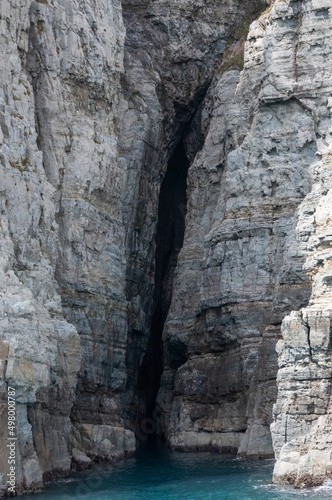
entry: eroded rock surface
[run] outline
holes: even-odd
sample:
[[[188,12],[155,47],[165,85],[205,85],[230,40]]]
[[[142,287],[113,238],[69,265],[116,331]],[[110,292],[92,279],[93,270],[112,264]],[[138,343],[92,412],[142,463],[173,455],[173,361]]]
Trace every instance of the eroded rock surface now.
[[[119,137],[119,151],[121,164],[125,166],[128,172],[124,216],[126,228],[126,253],[128,260],[126,275],[126,292],[129,305],[128,314],[127,367],[127,387],[124,394],[123,405],[128,422],[140,420],[145,415],[147,404],[144,386],[149,383],[141,373],[145,354],[148,366],[155,361],[149,357],[149,342],[156,304],[155,289],[158,283],[155,254],[155,237],[157,228],[158,204],[161,183],[167,169],[167,165],[179,142],[183,141],[190,163],[203,144],[209,117],[202,124],[201,105],[211,81],[215,66],[219,62],[228,41],[238,26],[265,8],[269,2],[262,1],[248,2],[233,1],[225,3],[213,0],[208,2],[172,1],[137,2],[126,0],[122,2],[126,31],[125,54],[125,70],[122,80],[122,98],[120,106],[121,125]],[[173,274],[176,263],[176,258],[166,277],[168,292],[164,292],[166,302],[170,301],[172,279],[167,279]]]
[[[295,71],[293,59],[290,55],[284,60],[286,50],[292,51],[301,13],[299,2],[289,6],[284,2],[277,2],[272,10],[251,26],[245,52],[245,68],[241,75],[234,71],[225,73],[211,89],[207,104],[213,110],[208,132],[202,151],[197,154],[189,173],[189,202],[184,245],[179,257],[172,303],[164,334],[166,367],[159,396],[159,403],[165,415],[163,428],[172,446],[178,449],[196,449],[207,448],[236,451],[245,456],[274,456],[269,427],[272,420],[272,407],[276,397],[277,361],[275,347],[282,320],[289,311],[306,305],[310,291],[310,283],[303,269],[304,253],[296,237],[296,209],[311,188],[310,168],[316,160],[316,134],[323,134],[315,114],[291,78]],[[292,12],[293,20],[284,20],[288,8]]]
[[[306,197],[299,210],[299,220],[297,228],[298,239],[307,255],[305,268],[312,281],[313,286],[309,306],[299,311],[293,312],[284,319],[282,327],[282,338],[277,345],[279,361],[278,382],[278,398],[274,408],[274,422],[272,426],[272,433],[277,461],[274,472],[275,482],[295,483],[299,487],[319,485],[332,474],[331,451],[331,364],[332,360],[331,347],[331,171],[332,164],[331,147],[328,140],[321,145],[313,173],[315,181],[312,192]]]
[[[251,26],[245,49],[244,70],[240,74],[242,41],[248,22],[267,7],[270,1],[130,1],[2,0],[0,10],[2,58],[0,76],[0,220],[1,429],[6,429],[7,386],[15,386],[17,401],[17,492],[40,491],[45,480],[91,464],[90,460],[115,460],[134,453],[136,436],[142,436],[141,419],[157,416],[152,411],[158,388],[158,430],[175,449],[233,451],[248,457],[277,456],[274,480],[316,485],[332,472],[329,433],[330,413],[330,187],[331,158],[330,143],[330,76],[329,71],[331,10],[328,0],[279,1]],[[156,259],[156,249],[164,244],[157,212],[165,197],[170,218],[185,217],[185,232]],[[185,176],[189,165],[186,194],[182,186],[177,200],[170,202],[161,185],[175,164]],[[1,441],[1,495],[6,487],[6,452]],[[168,235],[180,227],[164,225]]]
[[[42,0],[21,2],[6,0],[1,3],[1,44],[4,54],[1,70],[1,204],[3,313],[2,324],[3,407],[6,408],[6,385],[11,384],[16,387],[19,447],[17,461],[17,491],[24,492],[40,490],[45,479],[69,472],[74,449],[98,459],[111,459],[133,452],[133,427],[139,404],[145,412],[144,396],[137,394],[138,373],[149,338],[154,280],[155,241],[159,189],[171,153],[205,93],[215,64],[223,52],[229,36],[246,14],[247,3],[235,1],[226,6],[212,0],[208,7],[202,4],[153,2],[150,6],[124,3],[127,32],[127,44],[124,58],[125,32],[120,1],[76,2]],[[5,451],[1,457],[4,472],[6,464]]]
[[[6,438],[7,385],[15,387],[17,409],[16,492],[40,491],[44,480],[70,472],[73,425],[70,418],[77,391],[77,376],[80,371],[80,384],[93,383],[92,392],[105,378],[116,387],[123,385],[125,378],[125,344],[126,318],[122,276],[123,254],[121,239],[123,229],[117,204],[108,202],[118,192],[125,175],[117,165],[117,155],[114,110],[122,65],[124,32],[120,2],[98,2],[98,6],[89,2],[20,2],[4,0],[0,5],[1,45],[4,55],[1,65],[1,267],[2,397],[1,430]],[[94,310],[96,336],[103,330],[103,339],[93,347],[90,336],[84,335],[88,321],[85,310],[89,308]],[[1,489],[6,488],[8,467],[5,440],[1,438]],[[66,311],[67,302],[74,301],[78,296],[82,302],[76,304],[75,317]]]
[[[311,168],[313,183],[312,189],[299,208],[296,232],[300,251],[306,258],[304,268],[312,284],[312,291],[308,306],[298,311],[294,311],[284,319],[282,326],[282,338],[277,345],[279,367],[278,376],[278,397],[274,410],[274,422],[272,426],[273,443],[277,461],[274,473],[274,481],[294,483],[301,487],[321,484],[332,473],[330,432],[331,404],[331,277],[331,138],[331,77],[329,60],[331,48],[331,7],[329,2],[301,2],[301,9],[298,14],[295,5],[291,2],[283,8],[291,26],[296,18],[300,20],[297,35],[296,67],[293,73],[288,69],[289,88],[303,95],[307,112],[315,116],[317,144],[316,156]]]

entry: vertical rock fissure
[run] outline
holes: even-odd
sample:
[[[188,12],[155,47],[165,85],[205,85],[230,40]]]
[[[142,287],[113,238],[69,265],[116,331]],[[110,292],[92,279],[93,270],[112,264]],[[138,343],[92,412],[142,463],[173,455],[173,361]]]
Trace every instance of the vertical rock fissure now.
[[[156,400],[163,368],[163,350],[162,335],[171,301],[173,281],[178,255],[183,244],[185,225],[185,218],[187,207],[186,185],[189,165],[183,141],[181,139],[168,163],[168,167],[160,189],[156,238],[155,275],[155,285],[153,301],[153,310],[150,334],[145,355],[138,376],[138,395],[144,402],[147,417],[151,417],[156,405]]]

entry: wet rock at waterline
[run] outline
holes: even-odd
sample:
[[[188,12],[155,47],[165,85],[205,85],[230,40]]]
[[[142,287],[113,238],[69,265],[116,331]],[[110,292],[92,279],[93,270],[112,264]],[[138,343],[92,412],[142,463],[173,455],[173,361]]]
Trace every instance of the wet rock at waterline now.
[[[90,465],[91,460],[115,460],[132,454],[139,442],[157,430],[174,449],[231,451],[245,457],[277,457],[274,480],[302,486],[321,483],[332,471],[329,431],[331,375],[330,322],[331,305],[330,248],[331,106],[330,85],[331,7],[327,0],[279,1],[170,1],[138,2],[113,0],[73,2],[45,0],[4,0],[0,6],[0,43],[5,56],[0,63],[0,186],[1,430],[0,461],[1,495],[7,488],[8,387],[15,389],[16,444],[15,449],[15,481],[17,493],[41,491],[44,481]]]

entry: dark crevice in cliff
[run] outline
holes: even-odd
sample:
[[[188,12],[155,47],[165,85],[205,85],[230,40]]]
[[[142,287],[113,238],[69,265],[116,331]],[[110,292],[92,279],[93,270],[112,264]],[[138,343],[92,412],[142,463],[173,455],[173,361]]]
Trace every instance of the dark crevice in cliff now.
[[[168,167],[160,189],[158,212],[158,221],[156,237],[155,284],[153,303],[153,311],[150,335],[145,354],[138,376],[138,395],[144,402],[147,417],[151,417],[155,408],[157,394],[159,389],[161,375],[163,370],[163,348],[162,335],[171,301],[174,273],[177,263],[178,255],[183,243],[185,227],[185,219],[187,203],[186,190],[187,176],[189,164],[182,139],[178,144],[171,158],[168,163]]]

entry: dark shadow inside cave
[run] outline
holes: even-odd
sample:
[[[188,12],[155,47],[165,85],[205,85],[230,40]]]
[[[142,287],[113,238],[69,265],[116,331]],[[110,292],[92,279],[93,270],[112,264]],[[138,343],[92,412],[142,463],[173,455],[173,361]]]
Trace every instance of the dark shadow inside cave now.
[[[177,264],[177,258],[183,244],[185,225],[185,218],[187,207],[186,187],[189,162],[187,158],[183,142],[181,139],[168,163],[168,167],[160,189],[156,238],[155,279],[155,285],[153,303],[153,311],[150,336],[138,377],[138,395],[144,402],[147,419],[152,417],[156,404],[156,400],[163,368],[163,349],[162,334],[171,302],[174,272]]]

